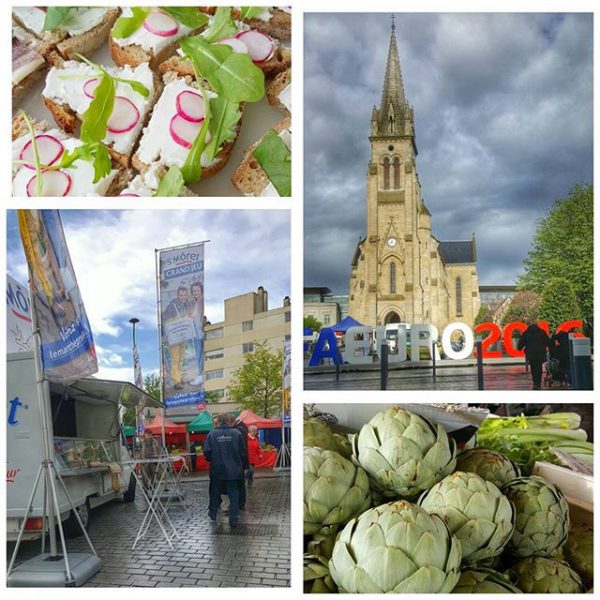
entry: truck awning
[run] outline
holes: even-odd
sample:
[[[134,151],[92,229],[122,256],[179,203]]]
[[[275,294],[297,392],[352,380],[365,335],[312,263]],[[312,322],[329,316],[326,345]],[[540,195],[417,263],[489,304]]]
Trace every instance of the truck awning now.
[[[69,395],[74,398],[79,400],[91,402],[95,400],[118,403],[128,408],[135,406],[158,407],[165,407],[162,403],[151,396],[141,389],[129,382],[97,379],[95,378],[84,378],[76,381],[69,386]]]

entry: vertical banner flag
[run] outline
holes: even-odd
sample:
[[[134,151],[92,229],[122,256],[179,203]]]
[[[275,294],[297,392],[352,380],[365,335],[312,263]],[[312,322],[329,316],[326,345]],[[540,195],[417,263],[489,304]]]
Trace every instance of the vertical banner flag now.
[[[66,383],[98,372],[96,353],[92,334],[71,262],[58,210],[18,210],[20,232],[30,275],[30,292],[32,308],[40,335],[40,351],[44,377],[51,381]]]
[[[161,346],[163,401],[167,407],[173,407],[204,403],[203,376],[204,305],[204,243],[171,249],[159,250],[158,269],[160,304],[159,322],[161,338]]]
[[[134,377],[134,383],[138,388],[143,389],[143,378],[142,374],[141,363],[137,345],[133,345],[133,355]]]
[[[22,285],[17,281],[7,274],[7,353],[30,351],[33,349],[33,337],[29,291],[26,286]]]
[[[290,341],[284,341],[283,360],[283,398],[284,418],[290,415],[290,406],[291,384],[291,345]]]

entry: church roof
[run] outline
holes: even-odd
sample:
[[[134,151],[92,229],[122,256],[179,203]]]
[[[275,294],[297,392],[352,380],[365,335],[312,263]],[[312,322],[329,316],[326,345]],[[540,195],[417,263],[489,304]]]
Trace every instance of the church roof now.
[[[476,256],[474,240],[469,240],[465,241],[439,241],[439,253],[446,264],[459,263],[472,263],[476,262]]]

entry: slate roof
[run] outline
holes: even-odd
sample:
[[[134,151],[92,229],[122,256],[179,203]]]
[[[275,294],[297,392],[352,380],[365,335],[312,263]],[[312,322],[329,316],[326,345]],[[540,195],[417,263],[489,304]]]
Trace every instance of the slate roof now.
[[[475,247],[474,243],[471,239],[467,241],[439,241],[439,253],[446,264],[461,263],[472,263],[476,262]]]

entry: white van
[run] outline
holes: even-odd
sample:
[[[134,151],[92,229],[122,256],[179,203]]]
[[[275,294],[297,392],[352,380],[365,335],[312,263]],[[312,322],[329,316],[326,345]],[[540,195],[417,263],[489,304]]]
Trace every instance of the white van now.
[[[135,494],[135,480],[129,467],[121,463],[130,459],[121,431],[122,408],[135,406],[162,407],[161,403],[131,383],[90,378],[79,379],[70,385],[50,383],[50,410],[49,437],[53,439],[54,461],[83,522],[87,527],[91,509],[121,496],[125,501],[133,501]],[[7,540],[16,540],[39,467],[44,456],[33,351],[7,354]],[[30,540],[40,538],[43,530],[43,482],[39,483],[33,505],[33,509],[27,521],[24,538]],[[66,535],[77,535],[81,533],[62,487],[57,481],[56,487],[61,516]]]

